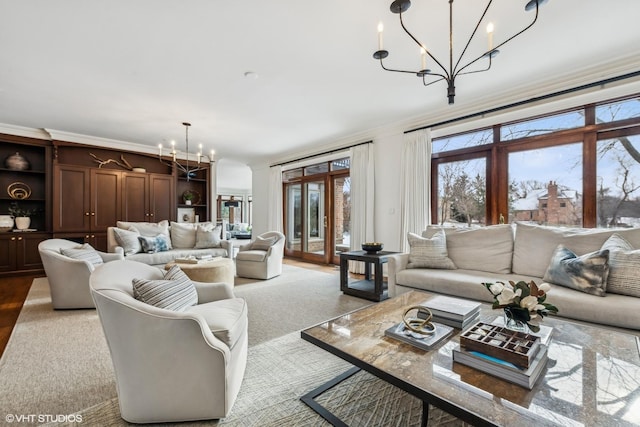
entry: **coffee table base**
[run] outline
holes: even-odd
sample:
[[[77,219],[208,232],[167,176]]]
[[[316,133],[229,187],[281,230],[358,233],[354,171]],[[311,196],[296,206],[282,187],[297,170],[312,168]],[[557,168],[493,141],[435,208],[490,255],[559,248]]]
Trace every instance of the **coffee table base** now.
[[[348,425],[315,400],[319,396],[362,370],[360,367],[353,367],[307,393],[300,398],[301,401],[333,426],[338,427],[348,427]],[[423,400],[423,409],[421,421],[421,427],[426,427],[428,423],[429,409],[429,404]]]

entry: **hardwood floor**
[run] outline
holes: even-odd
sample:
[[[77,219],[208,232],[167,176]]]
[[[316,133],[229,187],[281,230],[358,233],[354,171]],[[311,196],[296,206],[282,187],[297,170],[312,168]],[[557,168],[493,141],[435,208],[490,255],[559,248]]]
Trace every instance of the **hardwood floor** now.
[[[30,288],[32,282],[35,277],[43,277],[40,275],[26,275],[24,276],[6,277],[0,278],[0,355],[3,353],[19,314]]]
[[[0,278],[0,356],[3,353],[30,288],[32,282],[35,277],[43,277],[40,275],[26,275],[4,278]],[[313,264],[293,259],[285,259],[283,263],[295,266],[328,273],[337,273],[339,270],[338,266]]]

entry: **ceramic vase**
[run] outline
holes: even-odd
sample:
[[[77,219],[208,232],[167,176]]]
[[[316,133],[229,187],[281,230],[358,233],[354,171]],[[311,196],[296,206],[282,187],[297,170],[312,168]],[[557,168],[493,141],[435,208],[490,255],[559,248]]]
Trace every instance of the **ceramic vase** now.
[[[30,225],[31,220],[30,217],[16,217],[15,220],[15,224],[17,229],[21,230],[28,229]]]

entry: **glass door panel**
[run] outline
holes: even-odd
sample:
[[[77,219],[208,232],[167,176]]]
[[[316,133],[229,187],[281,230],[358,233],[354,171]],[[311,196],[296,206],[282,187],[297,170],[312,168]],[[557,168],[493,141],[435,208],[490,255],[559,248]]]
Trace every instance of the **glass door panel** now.
[[[340,252],[346,252],[350,250],[350,176],[343,177],[335,177],[333,181],[333,192],[334,196],[333,217],[334,241],[333,245],[335,258],[334,263],[339,262],[338,257]]]
[[[300,255],[301,250],[302,234],[302,188],[301,184],[290,184],[286,186],[286,233],[286,251],[288,255]]]
[[[304,183],[305,203],[305,239],[303,239],[303,252],[324,258],[325,250],[325,234],[327,222],[325,198],[325,185],[324,181],[313,181]]]

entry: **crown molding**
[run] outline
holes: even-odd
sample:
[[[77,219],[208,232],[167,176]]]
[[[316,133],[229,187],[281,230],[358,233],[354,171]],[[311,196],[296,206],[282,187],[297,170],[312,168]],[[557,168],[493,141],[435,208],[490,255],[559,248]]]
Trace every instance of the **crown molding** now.
[[[31,128],[8,124],[4,124],[0,123],[0,133],[17,136],[27,137],[29,138],[45,140],[50,140],[50,136],[45,130],[41,129]]]

